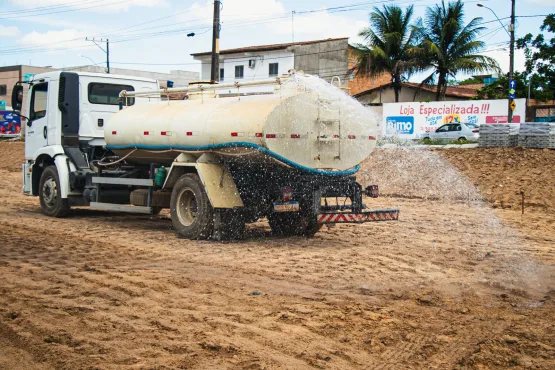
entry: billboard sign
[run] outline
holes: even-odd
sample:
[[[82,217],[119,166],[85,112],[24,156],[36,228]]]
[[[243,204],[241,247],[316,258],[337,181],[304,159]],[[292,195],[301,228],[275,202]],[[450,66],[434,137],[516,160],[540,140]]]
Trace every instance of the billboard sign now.
[[[434,131],[444,124],[453,123],[495,124],[508,122],[508,99],[500,100],[484,100],[450,101],[423,103],[417,102],[383,104],[384,135],[389,136],[396,135],[409,139],[419,139],[425,133]],[[519,123],[524,121],[525,113],[525,99],[515,99],[516,105],[513,116],[513,123]]]
[[[20,116],[16,115],[12,111],[0,110],[0,137],[12,137],[19,136],[21,129],[21,120]]]

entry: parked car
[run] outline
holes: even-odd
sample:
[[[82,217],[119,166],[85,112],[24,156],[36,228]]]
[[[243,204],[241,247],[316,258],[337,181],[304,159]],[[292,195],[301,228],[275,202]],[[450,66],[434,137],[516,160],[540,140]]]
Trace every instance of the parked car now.
[[[472,123],[453,123],[449,124],[445,124],[436,129],[434,132],[430,132],[423,135],[422,140],[425,141],[437,140],[446,142],[460,140],[464,140],[477,141],[479,138],[479,125]]]

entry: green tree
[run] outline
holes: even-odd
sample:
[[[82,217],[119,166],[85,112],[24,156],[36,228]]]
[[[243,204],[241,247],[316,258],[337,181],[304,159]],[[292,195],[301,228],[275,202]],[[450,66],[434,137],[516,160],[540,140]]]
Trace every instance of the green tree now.
[[[471,99],[475,100],[482,100],[503,99],[507,99],[509,94],[509,81],[506,75],[502,76],[496,81],[480,89],[476,90],[477,95]],[[516,71],[513,78],[517,81],[516,98],[527,98],[527,86],[526,73]]]
[[[469,73],[492,71],[499,71],[498,63],[492,58],[480,54],[486,44],[478,39],[479,35],[486,28],[479,25],[483,18],[474,18],[468,24],[464,25],[464,3],[460,0],[446,4],[442,2],[426,9],[425,20],[419,27],[422,41],[418,52],[424,65],[432,66],[433,72],[421,84],[431,84],[437,79],[436,100],[444,100],[449,78],[454,78],[458,72]]]
[[[457,86],[462,86],[474,84],[482,84],[483,82],[483,80],[478,78],[472,77],[464,80],[460,81],[457,82]]]
[[[525,36],[517,40],[517,47],[524,50],[526,58],[526,72],[531,75],[531,82],[533,87],[532,96],[537,99],[543,101],[555,99],[555,36],[547,40],[543,33],[538,34],[535,38],[530,33]],[[555,33],[555,14],[550,14],[544,20],[540,29],[542,31],[547,31],[551,33]]]
[[[354,44],[354,51],[357,61],[355,66],[352,70],[358,75],[375,76],[390,74],[395,96],[395,102],[399,102],[399,95],[403,81],[407,80],[410,74],[420,69],[420,62],[411,52],[417,43],[417,30],[411,22],[413,15],[413,5],[409,6],[405,12],[397,5],[387,5],[381,10],[375,6],[369,17],[370,26],[360,31],[359,36],[363,37],[366,44]]]

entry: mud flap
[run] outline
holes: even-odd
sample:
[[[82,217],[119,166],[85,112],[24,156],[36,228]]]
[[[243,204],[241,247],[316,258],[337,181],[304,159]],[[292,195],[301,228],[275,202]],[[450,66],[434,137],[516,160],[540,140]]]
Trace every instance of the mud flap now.
[[[61,197],[63,198],[67,198],[70,191],[69,176],[70,172],[76,171],[76,167],[73,164],[65,154],[61,154],[55,156],[54,160],[58,174],[60,183]]]
[[[164,185],[162,189],[171,189],[180,176],[188,172],[196,172],[199,176],[212,206],[214,208],[232,209],[244,206],[239,194],[237,187],[227,167],[220,163],[177,162],[174,162],[170,169]]]

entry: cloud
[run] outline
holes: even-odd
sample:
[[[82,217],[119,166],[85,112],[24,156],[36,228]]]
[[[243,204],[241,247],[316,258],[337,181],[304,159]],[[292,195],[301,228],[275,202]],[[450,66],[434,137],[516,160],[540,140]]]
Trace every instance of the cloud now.
[[[505,49],[493,51],[485,52],[483,54],[493,58],[498,62],[504,74],[509,71],[510,62],[509,57],[509,46]],[[525,67],[525,58],[524,51],[516,49],[515,52],[515,58],[514,71],[524,71]]]
[[[71,8],[76,9],[82,9],[82,11],[105,13],[108,12],[112,12],[127,11],[131,6],[146,7],[155,7],[165,5],[167,5],[166,0],[100,0],[95,2],[91,2],[83,0],[69,2],[66,0],[27,0],[23,1],[17,0],[9,0],[15,7],[31,10],[29,9],[42,8],[40,9],[36,9],[37,14],[43,13],[52,13],[65,11]],[[34,14],[36,13],[25,13],[28,14]]]
[[[16,36],[20,34],[20,32],[18,28],[14,26],[6,26],[0,25],[0,37],[12,37]]]
[[[68,49],[80,49],[94,46],[85,41],[86,34],[84,32],[74,29],[66,29],[58,31],[52,30],[42,33],[34,31],[25,35],[17,42],[25,48],[35,47],[38,48],[44,47],[43,52],[51,52],[62,51]]]
[[[555,7],[555,0],[529,0],[527,1],[533,4],[542,6],[547,7]]]
[[[253,45],[260,39],[262,43],[285,42],[292,40],[292,27],[291,10],[287,9],[282,2],[275,0],[225,0],[221,14],[222,32],[222,43],[228,47]],[[318,12],[308,13],[299,13],[294,16],[294,36],[296,41],[340,37],[349,37],[356,38],[359,31],[368,25],[363,21],[354,21],[349,17],[332,13],[323,10]],[[213,1],[209,0],[203,3],[195,3],[183,14],[178,16],[181,22],[188,22],[191,27],[195,25],[205,27],[211,27],[212,14],[213,10]],[[226,38],[233,34],[233,39]]]

